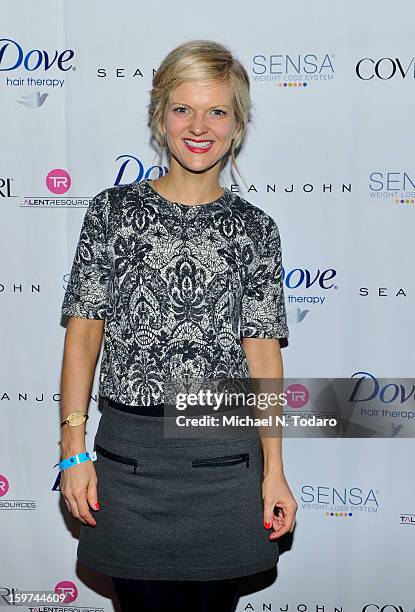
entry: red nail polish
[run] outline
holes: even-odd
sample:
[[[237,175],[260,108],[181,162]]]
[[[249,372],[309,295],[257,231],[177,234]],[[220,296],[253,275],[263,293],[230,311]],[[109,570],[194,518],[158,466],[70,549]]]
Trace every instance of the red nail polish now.
[[[95,502],[94,509],[99,510],[100,507],[98,501],[96,504]]]
[[[264,522],[264,526],[267,530],[268,529],[271,527],[271,524],[267,522]]]

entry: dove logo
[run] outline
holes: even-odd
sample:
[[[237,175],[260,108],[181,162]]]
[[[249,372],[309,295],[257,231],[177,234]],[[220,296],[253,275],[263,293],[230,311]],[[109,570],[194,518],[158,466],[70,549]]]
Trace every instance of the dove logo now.
[[[146,171],[142,161],[138,158],[132,155],[121,155],[115,160],[121,164],[113,186],[116,186],[123,183],[139,182],[143,179],[149,178],[154,170],[158,171],[158,176],[157,178],[167,173],[168,171],[167,167],[151,166]],[[128,179],[124,175],[128,173]]]
[[[26,52],[18,42],[7,38],[2,38],[0,41],[0,71],[11,71],[20,68],[33,72],[41,69],[47,71],[53,68],[66,72],[74,68],[72,62],[74,55],[74,51],[70,49],[66,49],[62,51],[55,50],[54,52],[38,49],[32,49]]]
[[[332,281],[336,275],[336,270],[331,268],[320,271],[318,268],[314,273],[307,269],[295,268],[286,272],[283,266],[282,273],[282,277],[285,283],[285,285],[288,289],[305,288],[307,289],[316,285],[319,289],[328,290],[337,287]]]
[[[41,93],[37,91],[27,95],[20,98],[17,102],[22,105],[29,108],[37,108],[43,105],[45,101],[49,94],[45,93],[41,94]]]
[[[400,382],[396,381],[391,383],[386,383],[384,379],[379,379],[371,373],[363,371],[359,371],[352,374],[351,378],[358,379],[349,398],[349,402],[368,402],[378,398],[383,404],[403,404],[407,401],[412,406],[415,399],[415,386],[412,379],[401,379]],[[415,413],[413,409],[408,412],[408,418],[415,419]],[[401,381],[407,382],[407,386]]]

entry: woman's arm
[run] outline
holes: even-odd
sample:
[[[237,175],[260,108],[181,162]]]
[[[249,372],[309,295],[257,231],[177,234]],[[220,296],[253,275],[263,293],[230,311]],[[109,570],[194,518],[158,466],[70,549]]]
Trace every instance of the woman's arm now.
[[[279,340],[272,338],[242,338],[242,344],[246,354],[251,376],[252,378],[257,379],[265,378],[274,379],[268,390],[272,389],[272,393],[282,393],[283,389],[282,381],[283,377],[283,364]],[[273,437],[261,437],[264,457],[264,475],[270,471],[283,473],[282,449],[281,436],[278,435]],[[268,414],[268,411],[264,411],[264,416]],[[264,391],[267,387],[265,384]]]
[[[104,320],[100,319],[89,319],[78,317],[70,317],[66,330],[61,377],[61,423],[71,411],[77,410],[87,414],[95,370],[103,336]],[[88,461],[62,471],[60,487],[70,512],[77,518],[92,525],[96,524],[95,520],[89,511],[88,502],[94,506],[97,500],[95,470],[92,462]],[[72,427],[68,425],[61,426],[61,459],[80,453],[85,452],[85,421],[82,425]]]
[[[264,477],[262,487],[262,493],[264,504],[264,526],[267,528],[274,527],[274,532],[269,539],[276,539],[288,531],[292,532],[295,524],[295,516],[298,505],[292,494],[285,477],[284,473],[282,455],[282,427],[278,428],[277,435],[261,435],[264,461]],[[242,344],[246,354],[250,372],[252,379],[273,379],[271,383],[265,383],[258,386],[256,390],[279,394],[283,392],[283,364],[280,346],[278,338],[247,338],[242,338]],[[282,416],[282,408],[278,405],[264,411],[264,416],[270,413]],[[274,516],[274,505],[281,506],[284,516]],[[259,427],[260,435],[263,428]]]
[[[104,320],[70,317],[66,331],[61,376],[61,423],[71,411],[78,410],[87,414],[97,360],[102,340]],[[71,454],[83,452],[85,448],[85,422],[84,424],[74,427],[64,425],[61,429],[61,448],[62,454]]]

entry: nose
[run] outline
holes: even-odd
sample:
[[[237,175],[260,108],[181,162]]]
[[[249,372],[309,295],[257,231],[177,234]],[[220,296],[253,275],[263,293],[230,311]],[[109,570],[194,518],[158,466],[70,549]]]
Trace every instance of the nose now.
[[[196,135],[199,135],[207,132],[208,130],[205,118],[203,114],[197,114],[197,113],[193,115],[193,116],[189,127],[190,131]]]

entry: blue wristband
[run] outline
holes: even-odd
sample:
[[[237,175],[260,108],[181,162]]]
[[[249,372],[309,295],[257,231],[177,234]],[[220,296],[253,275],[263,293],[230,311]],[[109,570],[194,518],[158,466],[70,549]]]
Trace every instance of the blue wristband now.
[[[74,455],[59,462],[60,472],[75,465],[82,463],[89,460],[95,461],[97,458],[96,452],[94,451],[92,452],[86,452]]]

